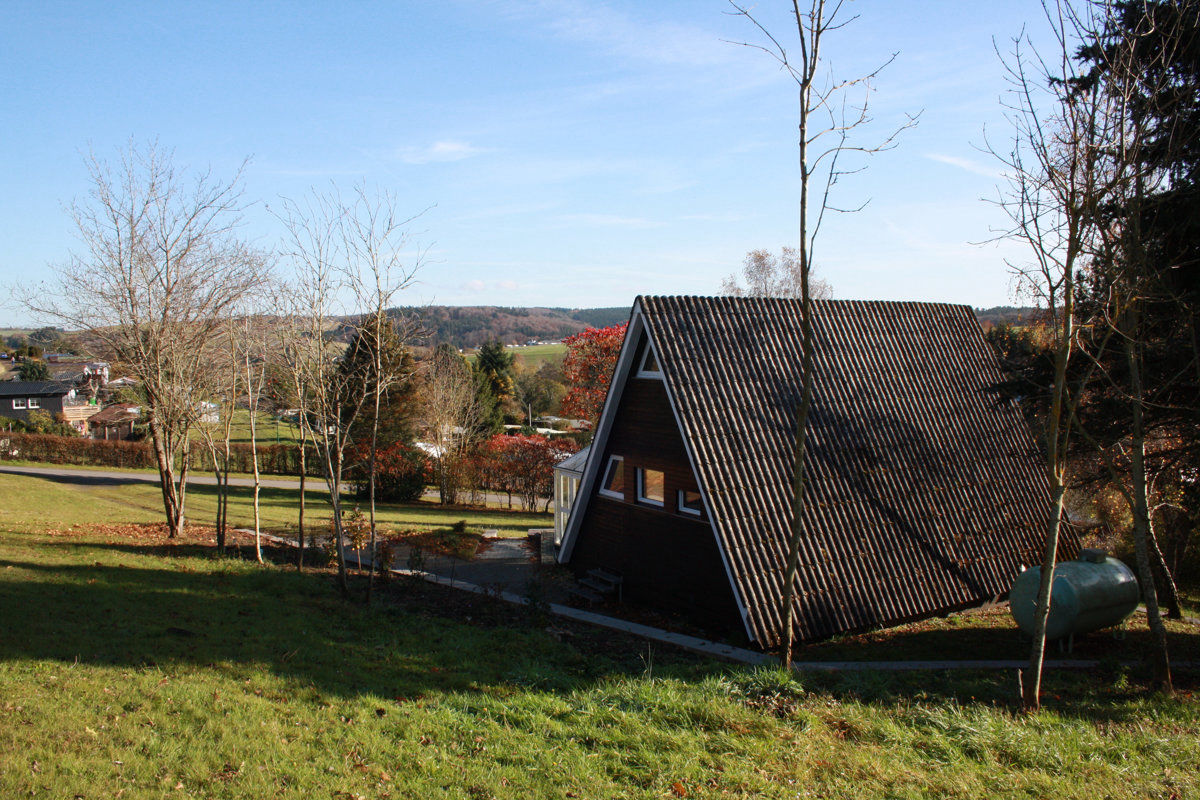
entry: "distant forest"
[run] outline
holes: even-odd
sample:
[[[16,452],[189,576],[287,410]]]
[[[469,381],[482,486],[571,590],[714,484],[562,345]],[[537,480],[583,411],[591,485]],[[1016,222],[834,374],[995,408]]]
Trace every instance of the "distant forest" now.
[[[430,346],[444,341],[460,348],[474,348],[494,339],[509,345],[531,341],[556,341],[589,327],[602,327],[627,322],[630,310],[627,306],[583,309],[531,307],[453,306],[400,307],[392,313],[418,321],[421,332],[416,344]],[[1038,310],[1028,307],[1000,306],[974,310],[984,330],[1001,323],[1020,324],[1029,322]]]
[[[430,345],[446,342],[460,348],[473,348],[495,339],[507,345],[522,344],[528,341],[556,341],[590,327],[603,327],[628,321],[630,307],[578,309],[533,307],[453,306],[398,307],[394,313],[417,322],[421,333],[417,344]]]
[[[976,316],[985,331],[998,324],[1006,324],[1015,325],[1028,324],[1036,319],[1043,311],[1033,307],[999,306],[985,309],[974,308]]]
[[[416,321],[421,332],[415,343],[419,346],[431,346],[444,341],[462,349],[477,347],[489,341],[497,340],[509,345],[531,341],[556,341],[589,327],[602,327],[627,322],[630,311],[629,306],[580,309],[534,307],[452,306],[410,306],[390,310],[392,315]],[[0,329],[0,351],[13,351],[25,345],[36,345],[46,352],[77,352],[76,336],[50,327],[38,329]],[[975,310],[976,315],[985,330],[997,324],[1025,324],[1036,318],[1039,309],[1028,307],[1000,306]],[[353,328],[347,325],[338,331],[339,338],[348,339]]]

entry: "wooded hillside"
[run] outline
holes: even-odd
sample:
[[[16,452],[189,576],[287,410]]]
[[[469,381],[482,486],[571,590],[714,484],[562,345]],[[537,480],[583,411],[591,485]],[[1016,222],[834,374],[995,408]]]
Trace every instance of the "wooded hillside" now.
[[[446,342],[461,348],[476,347],[486,342],[498,340],[506,344],[522,344],[530,340],[556,341],[590,327],[602,327],[626,321],[629,315],[629,307],[579,309],[528,307],[456,306],[399,307],[395,312],[420,321],[423,334],[420,344]]]

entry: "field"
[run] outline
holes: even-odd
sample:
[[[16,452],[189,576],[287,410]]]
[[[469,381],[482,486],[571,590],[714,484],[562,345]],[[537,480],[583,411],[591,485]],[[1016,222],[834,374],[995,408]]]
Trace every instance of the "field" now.
[[[122,483],[102,478],[89,480],[41,478],[0,473],[0,529],[28,530],[67,528],[75,525],[161,522],[162,496],[155,483]],[[497,528],[503,535],[524,535],[528,529],[552,526],[552,516],[488,509],[443,508],[430,501],[407,505],[379,504],[378,515],[383,532],[424,531],[445,527],[462,518],[468,518],[474,528]],[[299,489],[263,488],[260,495],[262,530],[284,534],[295,534]],[[216,514],[216,486],[189,485],[187,499],[190,521],[210,525]],[[328,530],[329,514],[322,481],[312,480],[309,485],[319,487],[308,494],[306,530],[323,533]],[[231,486],[229,521],[232,527],[253,526],[252,488]]]
[[[680,798],[909,797],[1188,798],[1200,791],[1200,703],[1194,698],[1195,673],[1180,672],[1178,698],[1147,694],[1138,668],[1048,675],[1046,710],[1029,716],[1012,708],[1013,676],[991,672],[807,674],[800,678],[720,664],[492,600],[409,580],[392,580],[371,607],[339,597],[329,574],[216,556],[201,539],[173,545],[145,532],[124,537],[95,525],[153,519],[148,498],[121,500],[132,487],[84,487],[0,474],[0,797],[243,798]],[[913,635],[983,636],[966,617],[913,630]],[[907,633],[867,643],[896,659],[912,655]]]
[[[297,424],[276,418],[274,415],[260,411],[256,416],[256,436],[258,445],[293,444],[299,441],[299,428]],[[231,430],[231,442],[247,444],[251,441],[250,430],[250,411],[240,409],[234,412]],[[214,425],[218,439],[223,437],[223,428]]]
[[[554,344],[534,345],[513,348],[509,348],[529,370],[535,370],[548,361],[561,361],[566,351],[566,345],[559,343]]]
[[[506,349],[515,355],[518,360],[524,364],[526,369],[535,371],[544,363],[551,361],[560,361],[566,351],[566,345],[559,343],[524,346],[511,346]],[[475,355],[474,351],[466,354],[467,360],[473,363]]]

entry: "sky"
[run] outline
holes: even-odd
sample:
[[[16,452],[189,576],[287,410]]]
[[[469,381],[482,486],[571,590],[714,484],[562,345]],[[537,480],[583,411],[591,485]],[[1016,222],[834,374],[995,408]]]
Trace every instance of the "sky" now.
[[[87,153],[112,161],[131,143],[158,142],[180,166],[230,177],[245,159],[244,189],[250,201],[241,235],[264,248],[278,247],[283,233],[271,212],[284,199],[356,185],[394,194],[402,211],[424,212],[411,228],[413,248],[425,253],[416,284],[402,295],[403,305],[628,306],[637,294],[714,294],[750,250],[798,243],[797,100],[795,86],[762,51],[738,43],[766,43],[752,25],[718,0],[529,0],[351,3],[258,2],[36,3],[0,0],[0,283],[7,287],[41,279],[79,247],[68,207],[88,194]],[[990,306],[1014,302],[1008,261],[1024,256],[1015,243],[988,244],[1005,219],[992,203],[1002,179],[996,159],[981,151],[986,137],[1002,145],[1012,136],[1003,116],[1004,72],[994,49],[1041,19],[1038,1],[853,0],[845,7],[859,18],[826,39],[827,64],[835,77],[857,77],[897,54],[875,83],[867,145],[919,111],[919,125],[903,133],[895,149],[872,156],[835,188],[835,204],[866,209],[831,218],[820,233],[814,265],[838,298],[935,301]],[[753,11],[786,47],[796,42],[787,4],[774,0]],[[15,301],[0,294],[0,326],[37,324]]]

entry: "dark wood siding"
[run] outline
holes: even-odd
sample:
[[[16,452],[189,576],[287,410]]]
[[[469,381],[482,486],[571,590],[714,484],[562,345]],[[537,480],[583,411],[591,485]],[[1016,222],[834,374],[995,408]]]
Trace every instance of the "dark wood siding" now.
[[[707,520],[677,513],[677,490],[698,488],[661,380],[631,377],[621,398],[603,456],[606,464],[610,455],[624,456],[624,501],[593,493],[569,563],[579,575],[597,566],[620,573],[624,577],[623,600],[679,614],[708,631],[743,633],[741,619],[713,532]],[[665,478],[664,508],[637,504],[635,474],[638,467],[661,470]]]

